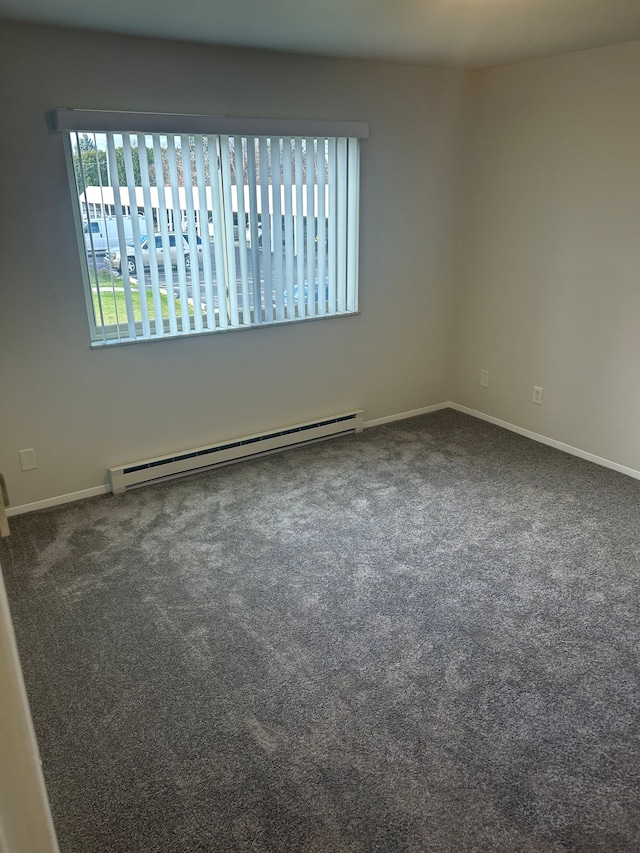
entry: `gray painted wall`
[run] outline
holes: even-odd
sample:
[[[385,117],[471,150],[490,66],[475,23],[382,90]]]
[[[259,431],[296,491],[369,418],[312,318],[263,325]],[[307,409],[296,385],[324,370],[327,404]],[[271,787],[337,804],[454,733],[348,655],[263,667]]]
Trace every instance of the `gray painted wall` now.
[[[0,228],[5,248],[0,275],[0,462],[15,506],[105,484],[107,466],[357,407],[371,420],[450,400],[640,471],[640,334],[640,239],[640,101],[640,42],[467,74],[398,64],[332,60],[0,24],[0,99],[6,132],[0,136]],[[360,316],[278,328],[91,351],[61,138],[47,134],[44,111],[61,106],[370,121],[371,137],[362,147]],[[21,473],[17,450],[35,447],[39,468]],[[544,386],[543,406],[530,403],[533,384]],[[479,387],[480,368],[490,370],[489,388]]]
[[[0,231],[4,248],[0,279],[0,401],[0,470],[5,474],[13,506],[105,484],[107,466],[360,407],[371,420],[448,400],[454,274],[459,220],[465,89],[463,73],[393,64],[335,60],[210,47],[5,24],[0,26],[0,98],[5,132],[0,135]],[[46,131],[44,113],[55,106],[328,119],[356,119],[370,122],[370,139],[362,144],[360,316],[290,326],[91,351],[61,136]],[[34,447],[39,468],[21,473],[17,450]]]
[[[640,470],[640,87],[640,43],[636,42],[470,74],[470,125],[465,210],[452,365],[452,399],[459,403],[633,469]],[[544,387],[543,406],[531,403],[533,385]],[[490,370],[489,388],[479,387],[480,369]]]

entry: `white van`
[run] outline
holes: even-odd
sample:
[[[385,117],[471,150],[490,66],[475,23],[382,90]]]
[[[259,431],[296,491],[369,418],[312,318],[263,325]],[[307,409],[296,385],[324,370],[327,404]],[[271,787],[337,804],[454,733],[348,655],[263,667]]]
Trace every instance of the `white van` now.
[[[116,217],[109,217],[84,222],[83,230],[86,252],[93,251],[97,254],[103,254],[108,250],[112,252],[119,250],[118,230]],[[132,217],[128,216],[122,217],[125,240],[126,244],[131,244],[134,238]],[[141,239],[146,237],[146,221],[144,217],[138,217],[138,223]]]

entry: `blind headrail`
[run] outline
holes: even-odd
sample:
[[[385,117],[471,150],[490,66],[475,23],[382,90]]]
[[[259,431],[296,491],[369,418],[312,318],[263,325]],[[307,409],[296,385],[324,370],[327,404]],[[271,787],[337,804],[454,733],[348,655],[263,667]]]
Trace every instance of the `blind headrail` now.
[[[366,139],[369,135],[369,123],[357,121],[256,118],[187,114],[92,110],[83,109],[58,109],[50,111],[51,127],[54,132],[105,132],[199,134],[233,134],[246,136],[339,137]]]

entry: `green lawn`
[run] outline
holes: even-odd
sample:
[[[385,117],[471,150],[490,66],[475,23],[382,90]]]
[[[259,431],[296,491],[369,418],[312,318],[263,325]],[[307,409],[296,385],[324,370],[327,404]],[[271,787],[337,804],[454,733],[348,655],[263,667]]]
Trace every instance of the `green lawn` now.
[[[102,316],[98,299],[98,291],[95,285],[95,280],[92,281],[92,291],[96,323],[101,326],[103,321],[105,325],[127,322],[126,304],[123,281],[118,277],[111,278],[109,273],[100,270],[98,278],[100,290],[100,300],[102,308]],[[136,284],[132,282],[131,291],[134,315],[134,321],[140,322],[142,318],[140,307],[140,295]],[[155,310],[153,296],[148,289],[146,295],[148,315],[151,319],[155,319]],[[165,319],[169,317],[168,297],[164,293],[160,296],[162,315]],[[181,317],[181,301],[176,298],[175,303],[176,316]],[[194,312],[193,305],[189,304],[188,312],[191,316]]]

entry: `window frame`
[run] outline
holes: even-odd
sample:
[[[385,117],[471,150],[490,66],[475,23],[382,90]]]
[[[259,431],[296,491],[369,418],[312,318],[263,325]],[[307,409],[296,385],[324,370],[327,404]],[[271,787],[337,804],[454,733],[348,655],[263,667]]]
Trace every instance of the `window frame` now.
[[[147,321],[148,334],[142,335],[142,321],[126,321],[109,325],[100,323],[94,312],[90,264],[96,260],[88,257],[84,241],[82,207],[76,187],[71,133],[111,134],[178,135],[183,137],[205,133],[226,136],[286,138],[295,135],[314,141],[320,138],[340,137],[359,141],[368,138],[369,128],[365,122],[235,118],[211,116],[79,110],[52,110],[52,130],[63,133],[70,185],[75,201],[73,208],[83,273],[85,298],[90,327],[92,347],[107,345],[149,342],[226,331],[238,331],[357,314],[358,238],[358,200],[354,211],[350,211],[349,247],[344,247],[347,256],[337,260],[340,276],[351,276],[355,282],[356,302],[349,310],[344,304],[336,305],[336,311],[304,316],[289,316],[285,319],[277,319],[274,310],[272,320],[256,319],[254,307],[245,307],[241,325],[196,329],[194,315],[188,315],[188,330],[183,329],[184,314],[180,319],[181,327],[175,335],[171,333],[168,319],[164,317],[162,332],[158,333],[155,320],[149,317]],[[356,187],[356,199],[359,200],[359,159],[357,154],[349,164]],[[244,212],[248,220],[248,212],[236,210],[232,213],[240,222],[240,214]],[[279,212],[279,202],[271,217],[274,221]],[[136,333],[122,334],[123,325]],[[304,302],[305,297],[296,297],[296,303]],[[282,237],[284,246],[285,230],[282,226]],[[356,144],[349,150],[358,152]],[[307,218],[305,214],[303,223],[306,229]],[[244,321],[247,309],[250,317]],[[344,220],[339,226],[347,228]],[[283,186],[281,176],[279,186]]]

